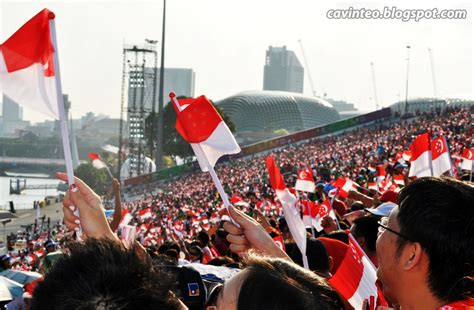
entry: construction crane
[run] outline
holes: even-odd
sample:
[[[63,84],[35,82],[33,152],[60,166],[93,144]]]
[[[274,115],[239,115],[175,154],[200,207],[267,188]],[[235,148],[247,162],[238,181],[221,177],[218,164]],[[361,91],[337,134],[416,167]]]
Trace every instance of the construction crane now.
[[[301,39],[298,39],[298,43],[299,42],[302,54],[304,63],[306,70],[305,70],[307,74],[309,81],[312,93],[314,97],[316,97],[316,93],[313,82],[309,67],[305,54],[302,41]]]
[[[375,74],[374,67],[374,63],[372,62],[370,63],[371,67],[371,70],[373,86],[374,94],[375,110],[377,110],[379,109],[377,93],[376,84]]]
[[[435,77],[434,62],[432,54],[432,52],[431,48],[428,47],[428,51],[430,60],[432,76],[433,88],[434,92],[434,96],[437,97],[438,95],[437,86]]]

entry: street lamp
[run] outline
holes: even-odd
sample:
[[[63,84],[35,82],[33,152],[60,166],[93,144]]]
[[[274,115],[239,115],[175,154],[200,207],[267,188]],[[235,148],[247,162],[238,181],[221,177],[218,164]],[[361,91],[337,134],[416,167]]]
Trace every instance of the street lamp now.
[[[407,62],[407,66],[406,85],[406,89],[405,106],[405,114],[409,113],[408,112],[408,92],[409,74],[409,70],[410,52],[410,48],[412,48],[408,45],[406,46],[407,52],[407,59],[406,57]]]

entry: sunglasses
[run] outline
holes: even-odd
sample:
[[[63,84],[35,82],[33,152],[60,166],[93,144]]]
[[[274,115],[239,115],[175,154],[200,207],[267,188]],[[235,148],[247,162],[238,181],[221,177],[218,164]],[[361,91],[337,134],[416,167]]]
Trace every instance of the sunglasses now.
[[[379,227],[378,226],[378,230],[379,234],[381,234],[386,230],[398,236],[410,241],[414,242],[412,239],[388,227],[388,217],[382,217],[380,221],[377,223]]]

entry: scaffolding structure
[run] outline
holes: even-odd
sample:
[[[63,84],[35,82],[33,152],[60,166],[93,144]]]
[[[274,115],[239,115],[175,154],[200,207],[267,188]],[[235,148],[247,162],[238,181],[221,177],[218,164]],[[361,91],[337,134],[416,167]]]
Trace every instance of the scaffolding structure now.
[[[145,119],[152,112],[156,112],[157,98],[157,60],[156,41],[146,40],[146,44],[138,45],[130,45],[124,44],[123,51],[123,65],[122,88],[120,119],[119,149],[118,160],[119,174],[124,163],[128,164],[127,175],[120,175],[121,179],[128,178],[148,173],[146,166],[146,154],[153,155],[154,150],[147,150],[147,145],[145,135]],[[126,113],[128,132],[124,127],[124,113]]]

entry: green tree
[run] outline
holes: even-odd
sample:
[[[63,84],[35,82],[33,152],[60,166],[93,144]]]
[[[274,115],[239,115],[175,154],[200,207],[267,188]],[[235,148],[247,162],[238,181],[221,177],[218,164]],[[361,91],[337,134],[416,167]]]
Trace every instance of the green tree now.
[[[164,139],[164,155],[174,156],[178,156],[185,159],[194,155],[191,147],[179,134],[175,129],[176,115],[172,105],[169,101],[163,111],[164,125],[163,135]],[[157,114],[150,113],[145,122],[145,135],[148,147],[152,146],[155,147],[154,141],[156,140]],[[235,132],[235,125],[225,113],[211,102],[214,106],[232,132]],[[187,97],[178,97],[179,100]]]
[[[91,163],[86,163],[78,166],[75,171],[75,176],[81,179],[93,189],[97,194],[102,195],[106,194],[107,191],[111,185],[112,181],[109,176],[105,169],[97,169],[93,167]]]

